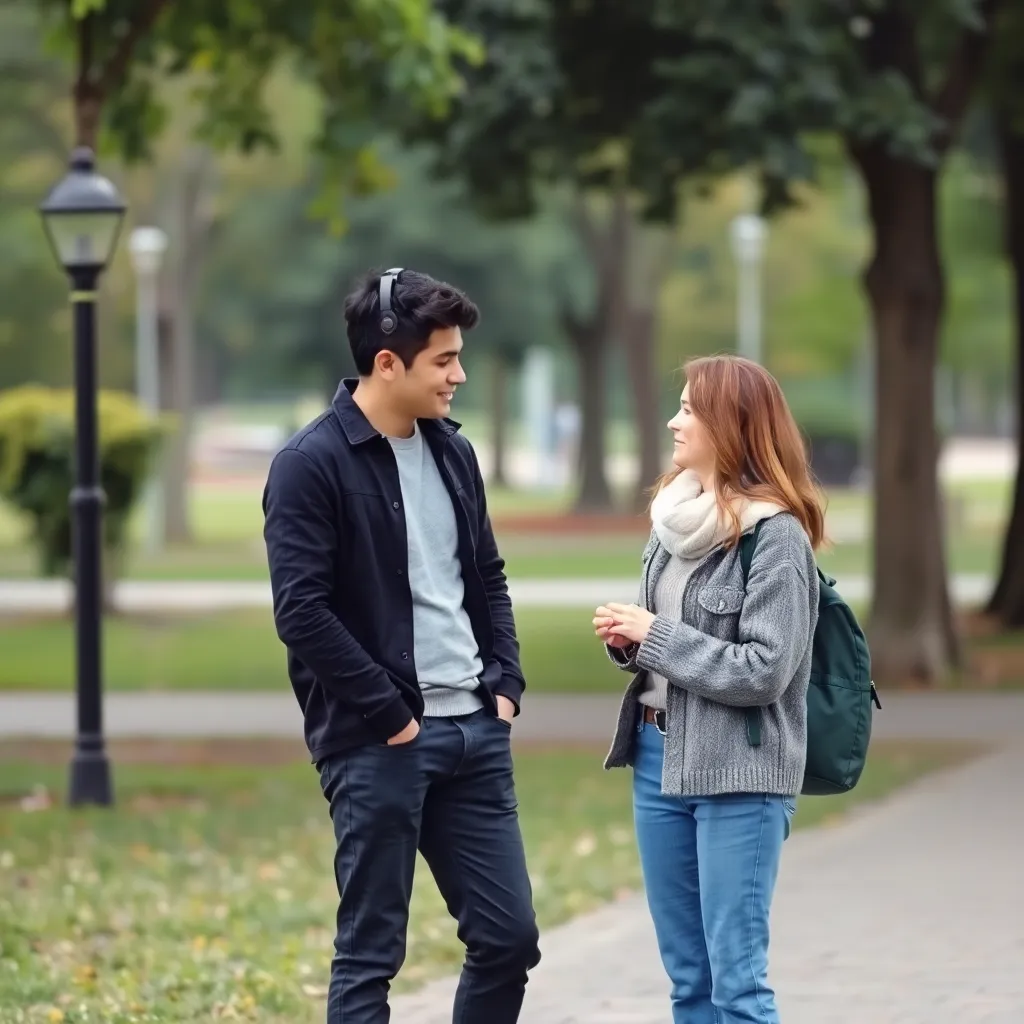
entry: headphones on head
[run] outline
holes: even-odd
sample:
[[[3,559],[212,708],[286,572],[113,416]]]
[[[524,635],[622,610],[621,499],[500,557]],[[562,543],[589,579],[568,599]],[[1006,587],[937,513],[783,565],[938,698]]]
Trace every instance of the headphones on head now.
[[[380,278],[379,293],[379,302],[381,318],[379,327],[383,334],[388,335],[392,334],[398,326],[397,313],[392,310],[392,295],[393,289],[403,268],[393,268],[386,271]]]

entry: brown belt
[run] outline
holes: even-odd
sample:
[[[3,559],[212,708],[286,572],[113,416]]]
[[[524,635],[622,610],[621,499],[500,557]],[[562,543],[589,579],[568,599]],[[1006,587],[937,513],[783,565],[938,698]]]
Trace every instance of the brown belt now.
[[[641,705],[643,712],[643,722],[654,725],[663,733],[666,731],[666,712],[662,710],[658,710],[646,705]]]

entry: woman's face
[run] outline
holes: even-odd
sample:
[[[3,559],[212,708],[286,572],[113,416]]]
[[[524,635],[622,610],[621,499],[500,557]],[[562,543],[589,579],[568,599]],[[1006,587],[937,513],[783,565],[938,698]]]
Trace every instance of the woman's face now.
[[[696,472],[707,488],[714,474],[715,460],[714,450],[703,425],[692,413],[689,403],[689,384],[687,383],[682,392],[679,412],[668,423],[668,428],[673,433],[674,443],[672,460],[675,466],[682,470],[688,469]]]

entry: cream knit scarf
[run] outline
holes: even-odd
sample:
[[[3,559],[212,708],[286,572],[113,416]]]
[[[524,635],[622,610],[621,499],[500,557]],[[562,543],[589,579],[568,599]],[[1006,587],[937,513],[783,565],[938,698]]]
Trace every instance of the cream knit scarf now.
[[[684,470],[657,493],[650,506],[653,528],[663,546],[677,557],[690,560],[702,558],[729,537],[731,530],[730,519],[720,516],[714,493],[702,491],[699,479],[692,470]],[[784,509],[774,503],[738,498],[734,506],[739,515],[742,532],[746,531],[761,520],[775,515]]]

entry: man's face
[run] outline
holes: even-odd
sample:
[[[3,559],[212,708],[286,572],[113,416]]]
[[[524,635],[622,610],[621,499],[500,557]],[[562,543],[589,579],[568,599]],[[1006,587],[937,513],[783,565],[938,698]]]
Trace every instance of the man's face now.
[[[406,370],[399,360],[393,386],[393,394],[405,413],[413,418],[432,419],[447,417],[451,410],[451,401],[457,387],[467,380],[460,361],[463,342],[460,328],[454,327],[434,330],[427,345]]]

